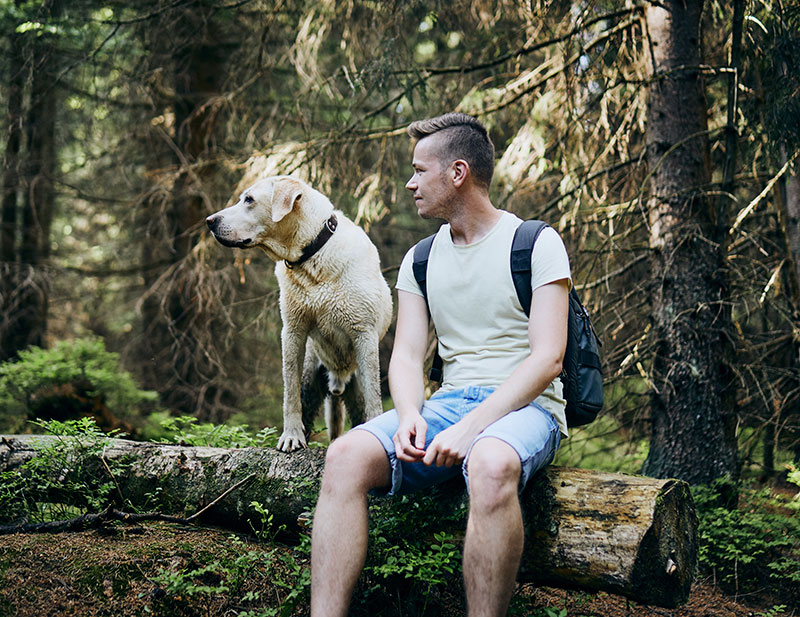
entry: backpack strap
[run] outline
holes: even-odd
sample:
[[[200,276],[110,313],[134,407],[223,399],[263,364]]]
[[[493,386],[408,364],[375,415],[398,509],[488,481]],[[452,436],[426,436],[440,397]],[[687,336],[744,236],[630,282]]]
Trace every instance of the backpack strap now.
[[[436,234],[432,234],[417,243],[414,250],[412,267],[414,277],[419,286],[427,303],[427,288],[426,284],[427,278],[427,268],[428,260],[434,238]]]
[[[547,224],[540,220],[525,220],[518,227],[513,237],[510,260],[512,277],[517,295],[525,314],[529,316],[532,296],[531,281],[532,274],[531,269],[531,259],[533,248],[538,237]]]
[[[427,270],[428,260],[434,238],[436,235],[435,233],[418,242],[414,250],[412,268],[414,277],[420,288],[427,304],[428,300],[427,293]],[[430,380],[441,383],[443,379],[443,361],[436,348],[434,355],[431,369],[429,375]]]

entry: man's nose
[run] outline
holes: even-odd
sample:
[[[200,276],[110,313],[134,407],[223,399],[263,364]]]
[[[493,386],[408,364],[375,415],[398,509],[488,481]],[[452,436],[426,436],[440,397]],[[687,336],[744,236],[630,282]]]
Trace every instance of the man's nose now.
[[[413,179],[414,178],[410,178],[407,182],[405,186],[406,189],[412,191],[416,190],[417,186]]]

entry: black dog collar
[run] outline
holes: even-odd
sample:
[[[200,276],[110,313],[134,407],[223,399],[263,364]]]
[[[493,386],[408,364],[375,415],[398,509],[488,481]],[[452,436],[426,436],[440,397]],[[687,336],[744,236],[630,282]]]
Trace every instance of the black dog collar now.
[[[323,228],[312,242],[303,249],[300,258],[295,261],[284,260],[286,267],[291,269],[302,264],[309,259],[321,249],[332,236],[336,229],[338,224],[335,214],[331,214],[330,218],[326,222]]]

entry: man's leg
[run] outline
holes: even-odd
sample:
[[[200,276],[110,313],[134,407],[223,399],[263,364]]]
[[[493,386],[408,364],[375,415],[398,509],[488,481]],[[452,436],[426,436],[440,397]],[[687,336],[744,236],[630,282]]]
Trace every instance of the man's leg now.
[[[464,549],[464,561],[463,565],[469,617],[484,617],[505,615],[514,587],[523,547],[524,535],[521,511],[518,495],[521,466],[519,455],[512,447],[500,439],[489,437],[476,441],[469,456],[468,469],[470,492],[470,507]]]
[[[320,494],[315,513],[312,532],[311,579],[311,614],[315,617],[347,616],[350,599],[366,557],[368,532],[367,511],[367,493],[370,489],[389,485],[391,476],[389,460],[383,446],[376,436],[363,430],[354,430],[333,442],[328,449]]]

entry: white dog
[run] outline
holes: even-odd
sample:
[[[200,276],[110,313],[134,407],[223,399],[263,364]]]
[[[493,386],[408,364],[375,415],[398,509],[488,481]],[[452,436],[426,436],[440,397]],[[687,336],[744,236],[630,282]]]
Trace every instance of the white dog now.
[[[348,410],[353,425],[381,414],[378,344],[390,324],[392,313],[391,294],[381,272],[378,252],[364,231],[335,209],[327,197],[299,180],[288,176],[275,176],[257,182],[242,193],[237,203],[208,217],[206,221],[216,239],[225,246],[241,248],[261,247],[276,264],[275,271],[280,290],[280,307],[283,324],[281,340],[284,384],[283,431],[278,443],[279,450],[291,451],[305,446],[313,417],[323,402],[330,440],[340,436],[344,429],[344,408]]]

